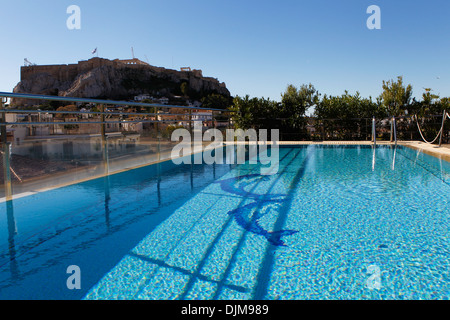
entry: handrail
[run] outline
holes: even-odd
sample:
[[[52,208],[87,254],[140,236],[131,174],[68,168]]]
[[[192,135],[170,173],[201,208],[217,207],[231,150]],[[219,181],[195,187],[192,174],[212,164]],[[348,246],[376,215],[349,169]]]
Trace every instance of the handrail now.
[[[107,115],[130,116],[141,116],[145,118],[151,116],[163,117],[166,116],[174,116],[183,117],[184,119],[160,120],[150,120],[146,119],[130,120],[102,121],[48,121],[32,122],[28,121],[12,122],[2,122],[2,125],[54,125],[77,124],[103,124],[126,123],[152,123],[181,122],[179,121],[188,122],[192,122],[199,121],[196,119],[185,119],[190,116],[189,114],[154,113],[138,113],[116,112],[100,112],[78,111],[62,111],[40,110],[20,110],[0,109],[0,114],[5,114],[9,113],[18,114],[59,114],[82,115]],[[212,114],[207,117],[213,120],[213,116]]]
[[[221,109],[174,105],[146,103],[127,101],[121,101],[42,95],[19,93],[0,92],[0,133],[2,154],[3,162],[3,173],[5,196],[7,201],[12,200],[12,191],[11,172],[21,183],[22,180],[13,169],[10,164],[11,144],[8,140],[7,126],[32,126],[71,125],[85,125],[100,124],[103,174],[109,176],[108,134],[106,130],[106,124],[149,123],[154,123],[158,140],[158,160],[160,156],[161,133],[158,124],[183,122],[189,122],[190,128],[193,121],[200,121],[192,111],[204,111],[201,119],[208,121],[212,120],[216,128],[215,116],[225,114],[224,118],[228,117],[228,124],[234,111]],[[46,101],[55,101],[77,103],[85,103],[101,107],[95,111],[45,110],[5,108],[8,98],[27,99]],[[131,108],[135,107],[144,108],[149,112],[125,112],[115,109],[119,106]],[[28,117],[27,121],[16,121],[19,119],[6,120],[7,115],[24,115]],[[69,121],[65,119],[56,119],[58,115],[73,115],[74,121]],[[49,114],[53,117],[45,117],[41,122],[41,114]],[[169,109],[179,109],[173,113],[163,112]],[[88,119],[81,119],[86,115],[93,115]],[[183,113],[183,109],[190,112]],[[39,115],[39,121],[35,118]],[[109,107],[110,111],[104,108]],[[34,119],[29,115],[34,115]]]
[[[1,125],[58,125],[81,124],[113,124],[136,123],[160,123],[183,122],[195,122],[200,120],[177,120],[133,120],[111,121],[77,121],[47,122],[44,121],[40,122],[29,122],[25,121],[21,122],[2,122]]]
[[[372,137],[374,146],[376,146],[376,119],[377,118],[373,117],[372,122]]]
[[[35,113],[38,114],[45,114],[49,113],[54,114],[65,114],[88,115],[90,114],[95,115],[114,115],[135,116],[190,116],[186,113],[182,114],[160,113],[139,113],[117,112],[112,112],[104,111],[106,112],[94,111],[67,111],[47,110],[43,110],[11,109],[0,109],[0,114],[3,113],[29,114]]]
[[[54,101],[78,102],[110,105],[114,105],[147,107],[170,108],[186,109],[199,110],[206,110],[226,112],[232,112],[234,111],[223,109],[208,108],[185,106],[171,105],[159,104],[145,103],[126,101],[118,101],[110,100],[94,99],[71,97],[54,96],[34,94],[18,93],[0,92],[0,97],[16,98],[23,99],[45,100]]]

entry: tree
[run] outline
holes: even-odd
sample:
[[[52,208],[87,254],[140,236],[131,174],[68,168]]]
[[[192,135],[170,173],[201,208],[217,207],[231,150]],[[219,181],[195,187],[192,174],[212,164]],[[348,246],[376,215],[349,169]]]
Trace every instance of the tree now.
[[[256,98],[250,99],[249,95],[244,96],[246,97],[241,98],[240,96],[236,96],[233,100],[233,103],[230,109],[233,113],[233,121],[235,124],[236,128],[247,129],[254,127],[255,123],[254,118],[255,120],[255,111],[252,107]]]
[[[276,120],[277,116],[277,112],[280,108],[278,103],[264,98],[251,98],[247,95],[242,98],[237,96],[233,99],[233,103],[230,109],[233,113],[233,120],[237,128],[246,129],[252,128],[255,129],[270,129],[277,128]]]
[[[450,98],[446,97],[440,99],[439,103],[442,109],[442,111],[445,110],[447,110],[447,112],[450,112]]]
[[[303,117],[308,109],[317,103],[319,99],[319,95],[317,91],[312,84],[306,85],[302,85],[298,90],[294,85],[290,84],[287,87],[285,92],[281,95],[282,99],[281,103],[282,109],[282,113],[288,116],[292,116],[294,119]]]
[[[334,139],[349,139],[351,140],[356,138],[360,139],[364,137],[366,140],[371,131],[368,128],[370,118],[374,116],[378,118],[382,118],[386,116],[380,102],[373,102],[371,97],[363,99],[357,91],[355,95],[350,95],[347,90],[342,96],[329,96],[325,95],[321,101],[316,106],[314,115],[317,118],[322,129],[323,138],[330,137]]]
[[[187,82],[183,82],[180,86],[180,88],[182,95],[186,97],[189,96],[189,89],[188,84]]]
[[[380,97],[383,104],[389,116],[398,116],[402,114],[407,110],[411,100],[412,92],[412,86],[409,84],[406,86],[403,85],[403,77],[400,75],[395,83],[394,80],[384,81],[383,79],[383,91]]]
[[[423,100],[421,105],[422,105],[420,112],[423,115],[433,115],[438,114],[443,112],[443,109],[441,104],[441,100],[439,99],[439,95],[438,95],[431,93],[432,89],[430,88],[424,88],[425,92],[422,95]]]
[[[251,98],[247,95],[242,98],[238,96],[233,99],[233,104],[230,110],[234,111],[233,118],[236,127],[243,129],[279,129],[282,137],[289,139],[304,139],[306,136],[306,123],[305,112],[319,101],[319,95],[313,86],[311,84],[302,86],[298,89],[290,84],[282,95],[282,101],[278,102],[263,98]]]
[[[39,109],[43,110],[44,111],[55,111],[60,106],[60,102],[58,101],[48,101],[48,100],[43,103],[44,104],[39,105]],[[26,108],[24,109],[28,109],[30,108]]]
[[[232,99],[219,94],[211,94],[201,99],[202,104],[202,108],[220,109],[224,109],[224,110],[230,107],[232,103]]]
[[[283,119],[280,124],[280,128],[288,139],[301,139],[306,137],[306,122],[305,114],[307,110],[319,102],[319,94],[312,84],[304,85],[298,88],[291,84],[287,86],[285,91],[281,96],[282,98],[280,108],[279,117]]]

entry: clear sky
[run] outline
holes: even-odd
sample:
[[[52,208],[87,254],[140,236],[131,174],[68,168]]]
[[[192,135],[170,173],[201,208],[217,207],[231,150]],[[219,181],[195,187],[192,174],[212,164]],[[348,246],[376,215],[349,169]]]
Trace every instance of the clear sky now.
[[[450,96],[450,1],[446,0],[279,0],[275,1],[253,0],[129,0],[125,1],[101,0],[42,0],[38,1],[20,0],[0,0],[0,31],[2,46],[0,53],[0,91],[11,91],[20,79],[20,68],[26,58],[37,64],[60,64],[73,63],[93,57],[91,51],[97,47],[99,57],[130,59],[132,46],[136,57],[153,65],[176,69],[186,66],[203,70],[203,75],[215,77],[226,83],[232,95],[268,97],[277,101],[288,84],[299,85],[310,82],[323,94],[340,95],[347,89],[352,93],[359,91],[362,95],[375,97],[380,94],[382,82],[403,75],[405,82],[413,84],[414,96],[420,97],[424,87],[429,87],[442,96]],[[81,10],[81,30],[69,30],[65,24],[69,16],[66,12],[68,5],[78,5]],[[378,5],[381,10],[381,30],[369,30],[365,24],[369,16],[366,12],[369,5]]]

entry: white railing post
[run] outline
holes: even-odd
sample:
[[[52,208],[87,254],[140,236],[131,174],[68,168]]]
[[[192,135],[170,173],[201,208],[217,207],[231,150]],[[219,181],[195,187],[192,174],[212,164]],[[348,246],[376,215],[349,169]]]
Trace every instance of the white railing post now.
[[[396,121],[395,116],[392,117],[393,127],[395,145],[397,145],[397,136],[396,125]]]
[[[101,135],[102,155],[103,173],[106,177],[109,173],[109,163],[108,144],[106,132],[106,120],[105,113],[106,109],[104,104],[101,104],[101,109],[100,107],[101,113]]]
[[[376,145],[376,121],[375,117],[373,117],[372,124],[372,134],[373,144]]]
[[[6,111],[4,108],[4,104],[6,104],[6,100],[1,96],[0,105],[2,110],[1,121],[1,139],[3,150],[3,168],[5,197],[6,201],[12,200],[12,184],[11,180],[10,159],[10,144],[7,140],[7,134],[6,115]]]

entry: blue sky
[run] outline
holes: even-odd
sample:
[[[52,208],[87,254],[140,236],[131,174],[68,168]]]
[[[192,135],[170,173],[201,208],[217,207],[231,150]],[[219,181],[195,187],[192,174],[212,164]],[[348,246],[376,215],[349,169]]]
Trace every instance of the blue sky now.
[[[203,70],[203,75],[215,77],[226,83],[232,95],[268,97],[277,101],[288,84],[299,85],[310,82],[323,94],[340,95],[347,89],[352,93],[359,91],[362,95],[375,97],[380,94],[382,82],[403,75],[404,81],[413,85],[414,96],[420,97],[424,87],[429,87],[442,96],[450,96],[450,1],[446,0],[313,0],[306,1],[216,0],[134,0],[120,1],[50,0],[32,1],[20,0],[10,1],[0,0],[0,33],[3,45],[0,54],[0,91],[11,91],[20,79],[20,70],[24,57],[37,64],[60,64],[73,63],[93,57],[91,51],[98,46],[98,56],[111,59],[131,57],[131,46],[138,58],[153,65],[176,69],[186,66]],[[67,7],[74,4],[81,8],[81,30],[70,30],[66,27]],[[366,27],[367,9],[371,4],[381,7],[381,30],[370,30]]]

